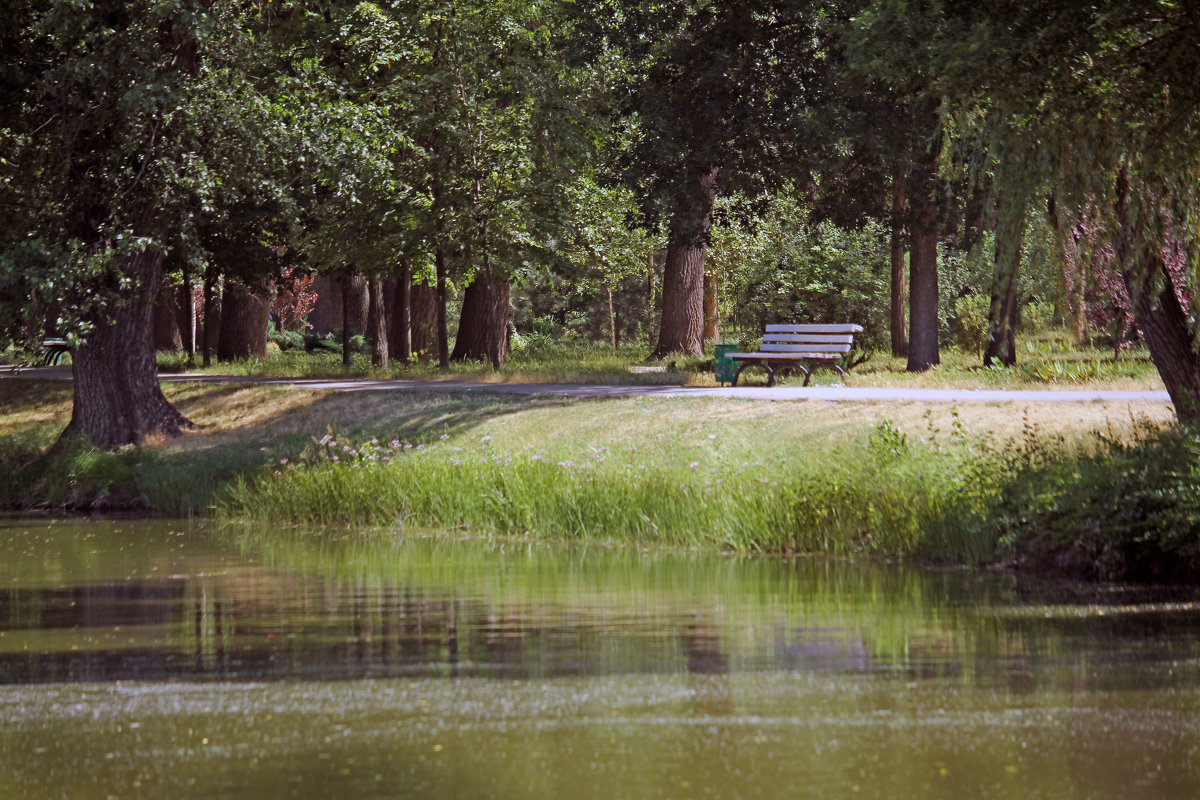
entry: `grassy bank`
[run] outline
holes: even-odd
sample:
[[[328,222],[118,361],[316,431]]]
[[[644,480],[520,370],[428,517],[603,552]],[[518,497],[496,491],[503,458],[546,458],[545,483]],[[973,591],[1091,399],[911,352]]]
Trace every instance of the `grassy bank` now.
[[[5,381],[0,386],[0,501],[9,508],[52,507],[224,516],[278,523],[349,523],[401,531],[422,528],[749,551],[909,557],[952,563],[1007,561],[1102,577],[1180,577],[1200,558],[1193,540],[1200,526],[1200,448],[1196,438],[1167,428],[1169,409],[1093,403],[1049,406],[771,403],[706,398],[599,400],[436,394],[339,394],[274,387],[167,385],[168,395],[201,429],[180,439],[112,454],[81,450],[40,457],[69,417],[70,387],[47,382]]]

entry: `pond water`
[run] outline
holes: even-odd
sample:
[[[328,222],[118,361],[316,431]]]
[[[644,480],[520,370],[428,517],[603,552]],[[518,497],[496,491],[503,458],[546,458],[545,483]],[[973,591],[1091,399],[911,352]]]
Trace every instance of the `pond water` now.
[[[465,798],[1194,798],[1200,795],[1200,610],[1190,591],[1168,595],[1110,587],[1075,589],[974,572],[934,572],[843,562],[718,557],[411,537],[398,542],[319,531],[262,531],[178,522],[8,520],[0,522],[0,797]]]

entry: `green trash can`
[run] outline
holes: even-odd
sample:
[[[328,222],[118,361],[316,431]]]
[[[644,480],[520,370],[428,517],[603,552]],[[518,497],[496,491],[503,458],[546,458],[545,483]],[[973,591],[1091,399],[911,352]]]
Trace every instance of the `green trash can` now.
[[[737,345],[729,344],[720,344],[715,346],[715,379],[720,383],[732,383],[736,374],[737,362],[726,357],[727,353],[736,352],[740,349]]]

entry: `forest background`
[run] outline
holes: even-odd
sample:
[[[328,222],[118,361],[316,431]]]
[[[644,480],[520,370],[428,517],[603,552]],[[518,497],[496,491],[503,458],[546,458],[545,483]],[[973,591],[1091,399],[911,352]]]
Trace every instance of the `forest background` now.
[[[345,364],[360,346],[378,369],[392,360],[485,360],[498,369],[512,351],[568,339],[640,344],[652,358],[700,357],[711,341],[751,341],[768,321],[863,324],[862,350],[890,351],[916,373],[936,365],[951,341],[995,364],[1015,363],[1017,328],[1065,330],[1066,347],[1098,342],[1116,353],[1141,338],[1183,422],[1200,418],[1200,354],[1193,304],[1200,250],[1197,220],[1200,14],[1192,0],[1119,4],[906,2],[469,2],[79,2],[9,0],[0,32],[0,231],[0,317],[8,346],[33,350],[48,336],[71,343],[76,399],[65,435],[112,449],[190,426],[158,388],[156,348],[176,349],[203,362],[266,357],[268,344],[321,350],[337,330]]]

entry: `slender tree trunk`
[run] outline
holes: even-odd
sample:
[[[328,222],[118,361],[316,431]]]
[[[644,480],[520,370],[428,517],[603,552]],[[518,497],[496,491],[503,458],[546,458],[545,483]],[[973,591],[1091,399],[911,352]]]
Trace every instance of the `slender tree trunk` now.
[[[454,351],[451,357],[456,361],[476,360],[481,361],[493,361],[495,366],[507,359],[507,336],[510,290],[508,282],[502,279],[495,280],[491,303],[489,305],[486,275],[481,270],[466,288]],[[496,343],[495,360],[493,360],[492,342]]]
[[[203,288],[204,319],[203,332],[203,350],[202,363],[203,367],[209,367],[217,349],[220,329],[221,304],[219,292],[219,275],[211,264],[206,269]]]
[[[938,293],[937,248],[939,227],[933,189],[936,182],[932,161],[924,161],[917,166],[914,183],[923,189],[919,207],[914,213],[910,257],[910,295],[909,346],[907,370],[913,372],[923,371],[940,363],[938,339]]]
[[[383,280],[378,277],[372,277],[369,282],[370,320],[370,329],[369,334],[372,341],[372,366],[377,369],[383,369],[388,366],[389,356],[387,329],[387,319],[384,300]]]
[[[703,299],[704,317],[703,338],[704,342],[720,342],[718,311],[718,296],[719,292],[718,277],[717,273],[705,273],[703,287]]]
[[[659,338],[653,357],[664,358],[673,352],[697,357],[703,353],[703,329],[704,323],[703,292],[705,248],[712,217],[712,209],[716,194],[717,168],[710,168],[691,176],[692,189],[685,204],[675,212],[668,244],[663,280],[663,306]]]
[[[609,320],[610,326],[610,339],[612,356],[615,356],[617,352],[618,339],[615,309],[614,311],[613,292],[610,286],[607,292]]]
[[[436,338],[439,368],[445,370],[449,368],[450,354],[449,348],[447,310],[448,301],[447,290],[447,268],[444,243],[441,239],[440,230],[434,256],[436,279]]]
[[[1056,196],[1052,192],[1047,199],[1047,215],[1054,232],[1054,256],[1058,261],[1060,268],[1060,278],[1062,291],[1067,298],[1069,321],[1075,343],[1079,345],[1085,344],[1090,336],[1087,327],[1086,300],[1087,265],[1084,259],[1079,258],[1077,243],[1067,238],[1072,235],[1058,205]]]
[[[1009,367],[1016,363],[1015,337],[1019,309],[1018,284],[1025,213],[1024,201],[1019,207],[1009,211],[1000,210],[995,239],[994,267],[986,342],[983,363],[989,367],[995,360]]]
[[[389,349],[393,351],[400,362],[407,365],[412,357],[412,283],[411,266],[408,258],[403,258],[399,268],[393,277],[392,306],[389,318]]]
[[[413,284],[411,289],[412,299],[411,339],[413,352],[421,354],[421,361],[426,362],[431,361],[431,354],[437,345],[438,307],[436,288],[423,284]]]
[[[128,258],[126,272],[138,281],[142,299],[129,298],[129,302],[111,305],[108,319],[96,325],[87,339],[73,354],[74,401],[71,419],[59,442],[81,437],[101,448],[112,449],[131,444],[142,444],[152,437],[175,435],[194,426],[166,400],[159,385],[152,336],[152,310],[161,277],[162,254],[151,249]]]
[[[906,320],[906,313],[908,302],[908,289],[906,279],[906,256],[903,222],[906,210],[906,180],[903,172],[898,171],[893,181],[892,195],[891,263],[890,286],[890,321],[891,349],[893,357],[905,357],[908,353],[908,344]]]
[[[182,275],[182,284],[179,288],[177,305],[179,323],[182,334],[182,345],[188,357],[189,366],[193,363],[196,350],[196,328],[197,318],[191,272],[184,267]]]

